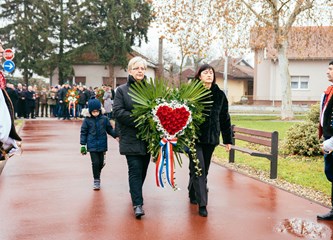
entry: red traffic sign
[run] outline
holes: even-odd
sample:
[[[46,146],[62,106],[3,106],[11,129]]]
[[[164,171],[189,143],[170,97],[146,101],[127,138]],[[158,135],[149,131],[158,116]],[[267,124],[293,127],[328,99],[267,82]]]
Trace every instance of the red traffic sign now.
[[[7,60],[12,60],[14,57],[14,53],[12,49],[5,49],[3,53],[3,57]]]

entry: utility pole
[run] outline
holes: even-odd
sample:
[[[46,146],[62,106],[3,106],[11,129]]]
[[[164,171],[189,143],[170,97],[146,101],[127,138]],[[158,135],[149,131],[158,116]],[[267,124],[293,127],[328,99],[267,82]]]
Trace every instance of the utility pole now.
[[[157,76],[159,79],[163,78],[163,37],[160,37],[159,40],[158,57],[158,65]]]
[[[224,91],[226,96],[228,97],[228,55],[227,50],[225,50],[224,61]]]

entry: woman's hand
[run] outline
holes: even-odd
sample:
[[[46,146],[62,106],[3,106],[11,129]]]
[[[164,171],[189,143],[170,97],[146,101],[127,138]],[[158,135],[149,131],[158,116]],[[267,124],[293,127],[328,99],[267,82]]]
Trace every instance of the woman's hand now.
[[[225,147],[225,149],[228,153],[231,149],[232,144],[231,146],[231,144],[226,144]]]

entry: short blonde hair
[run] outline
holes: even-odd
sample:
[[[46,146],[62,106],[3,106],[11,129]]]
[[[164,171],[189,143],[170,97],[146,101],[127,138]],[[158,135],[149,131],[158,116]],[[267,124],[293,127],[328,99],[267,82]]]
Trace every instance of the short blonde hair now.
[[[147,68],[147,61],[141,57],[137,56],[133,58],[129,61],[128,66],[128,70],[132,70],[133,65],[135,65],[137,63],[142,63],[144,66],[146,70]]]

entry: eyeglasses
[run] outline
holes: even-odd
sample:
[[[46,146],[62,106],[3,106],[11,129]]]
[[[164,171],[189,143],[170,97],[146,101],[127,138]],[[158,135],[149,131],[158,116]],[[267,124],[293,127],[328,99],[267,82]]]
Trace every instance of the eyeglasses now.
[[[147,70],[143,67],[136,67],[131,69],[136,71],[139,70],[143,71]]]

